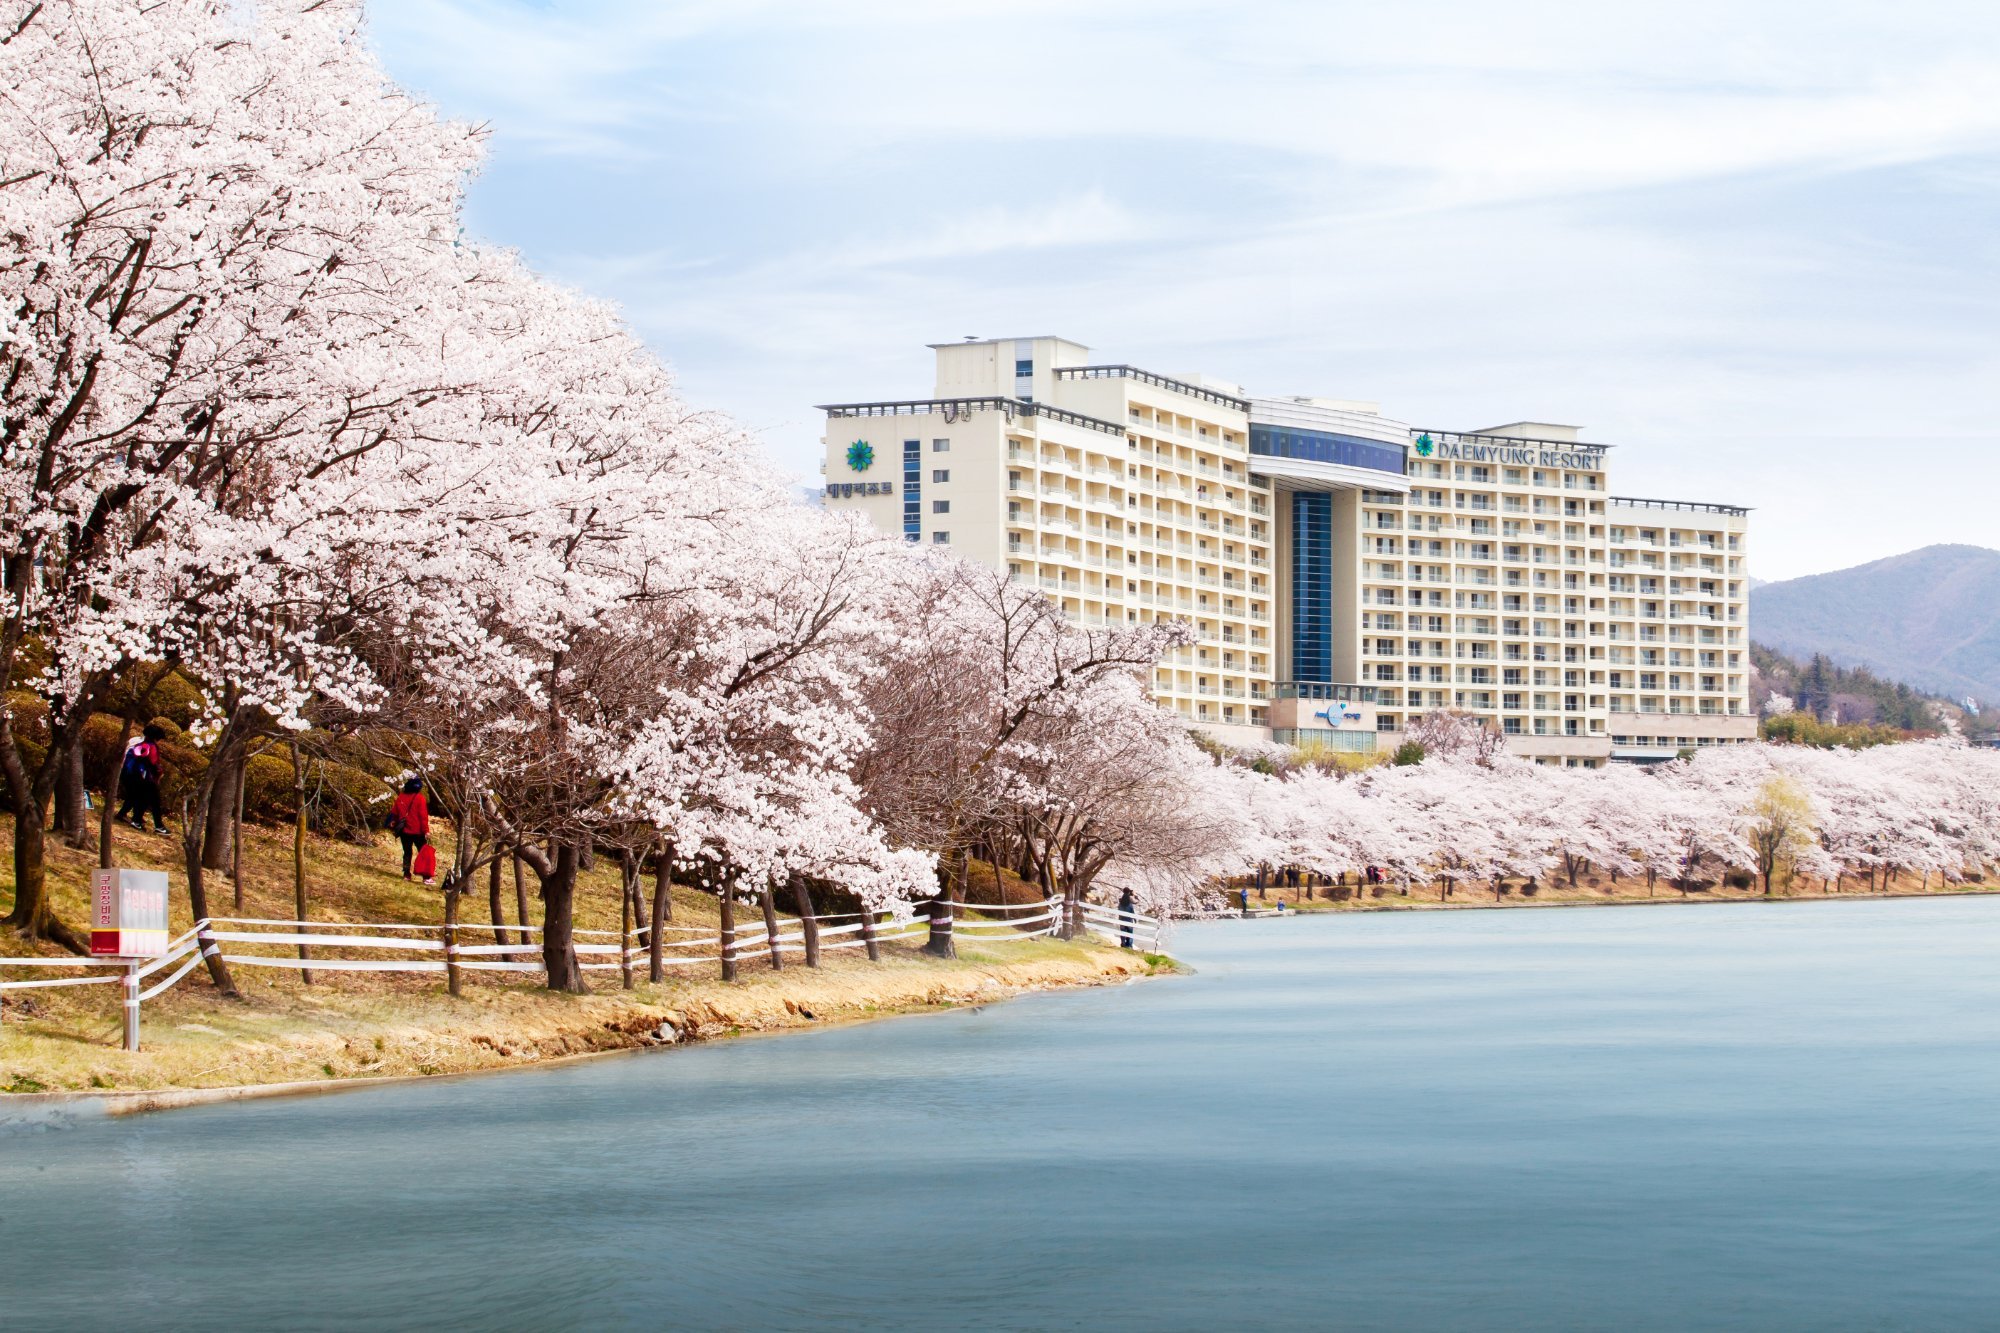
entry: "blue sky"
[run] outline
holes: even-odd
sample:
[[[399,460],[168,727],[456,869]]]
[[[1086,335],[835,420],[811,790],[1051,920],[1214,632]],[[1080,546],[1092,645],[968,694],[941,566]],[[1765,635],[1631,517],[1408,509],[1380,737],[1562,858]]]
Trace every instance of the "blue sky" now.
[[[471,225],[552,277],[620,302],[696,403],[725,409],[761,433],[776,460],[806,481],[818,466],[819,402],[928,393],[928,341],[1054,332],[1092,345],[1104,359],[1234,379],[1251,391],[1365,398],[1418,425],[1470,429],[1526,418],[1571,423],[1611,445],[1617,492],[1754,505],[1752,571],[1765,579],[1820,572],[1942,540],[2000,546],[2000,10],[1990,3],[1305,3],[1009,3],[373,0],[370,27],[392,74],[454,115],[492,125],[491,161],[471,190]]]

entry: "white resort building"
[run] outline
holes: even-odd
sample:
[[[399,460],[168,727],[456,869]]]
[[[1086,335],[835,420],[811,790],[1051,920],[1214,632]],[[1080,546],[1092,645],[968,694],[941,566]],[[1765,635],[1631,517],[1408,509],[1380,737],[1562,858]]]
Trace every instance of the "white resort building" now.
[[[1154,695],[1225,740],[1313,740],[1362,752],[1393,743],[1404,722],[1434,708],[1466,708],[1506,735],[1511,751],[1545,762],[1588,766],[1669,758],[1682,749],[1755,738],[1749,695],[1745,509],[1610,495],[1606,446],[1580,441],[1577,428],[1525,421],[1480,431],[1415,430],[1368,403],[1320,398],[1254,398],[1206,376],[1169,377],[1125,365],[1091,363],[1089,348],[1055,337],[938,343],[932,397],[827,405],[824,501],[915,542],[941,544],[1042,590],[1085,626],[1186,618],[1199,639],[1156,669]]]

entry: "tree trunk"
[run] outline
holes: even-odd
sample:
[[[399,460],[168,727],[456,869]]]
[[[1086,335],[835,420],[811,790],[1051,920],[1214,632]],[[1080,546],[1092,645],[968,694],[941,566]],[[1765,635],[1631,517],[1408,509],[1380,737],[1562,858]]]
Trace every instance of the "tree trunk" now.
[[[183,807],[184,831],[183,840],[184,862],[188,883],[190,910],[195,922],[210,918],[202,853],[202,839],[198,831],[199,810],[193,819]],[[239,994],[219,950],[210,953],[205,947],[206,962],[212,982],[223,995],[235,997]]]
[[[953,932],[953,912],[949,893],[942,885],[927,905],[928,935],[923,949],[926,954],[941,958],[956,958],[956,953]]]
[[[0,709],[0,770],[4,770],[6,793],[15,817],[15,905],[5,923],[14,926],[24,937],[52,941],[79,953],[87,952],[87,939],[55,917],[47,883],[45,821],[59,774],[57,766],[67,757],[68,750],[78,744],[80,727],[73,725],[88,713],[84,701],[51,702],[49,746],[33,773],[27,770],[9,711]],[[24,576],[12,570],[11,583]]]
[[[626,890],[632,902],[634,931],[643,936],[649,935],[649,915],[646,895],[642,887],[644,860],[635,854],[629,856],[629,882]]]
[[[525,884],[524,866],[519,856],[513,856],[512,861],[513,878],[517,911],[516,922],[521,928],[521,942],[524,946],[530,943],[528,927],[530,920]]]
[[[768,881],[760,894],[760,905],[767,936],[767,950],[773,971],[782,970],[783,965],[773,891]]]
[[[663,852],[658,859],[654,884],[653,926],[649,938],[649,979],[656,984],[663,980],[664,970],[665,923],[671,919],[671,908],[669,858]]]
[[[671,893],[671,855],[664,849],[655,860],[654,921],[656,925],[673,921]]]
[[[46,845],[42,812],[30,802],[25,812],[17,805],[15,813],[14,866],[16,891],[13,911],[5,920],[25,938],[53,942],[77,954],[89,953],[88,941],[54,915],[46,879]]]
[[[796,901],[802,928],[805,963],[810,968],[819,968],[821,959],[819,927],[808,888],[802,878],[795,878],[793,882]]]
[[[128,715],[122,719],[121,731],[116,754],[113,759],[99,818],[99,867],[108,869],[113,867],[113,840],[114,812],[118,804],[123,755],[134,731],[134,723]]]
[[[54,811],[57,822],[64,834],[65,845],[76,850],[85,850],[89,845],[89,816],[84,778],[84,756],[80,740],[70,746],[60,765],[56,790]]]
[[[733,982],[737,979],[738,967],[736,955],[734,902],[731,885],[726,881],[719,886],[719,946],[721,979],[725,982]]]
[[[446,872],[445,907],[445,922],[442,933],[448,992],[453,997],[462,996],[461,975],[457,957],[460,884],[462,880],[455,866]]]
[[[232,814],[243,775],[244,759],[236,745],[221,747],[212,762],[207,780],[212,782],[212,789],[204,811],[205,826],[203,840],[202,864],[206,870],[223,871],[229,869],[232,849]]]
[[[306,791],[303,762],[295,742],[288,746],[292,765],[295,812],[293,834],[293,861],[295,896],[295,919],[301,923],[298,928],[302,937],[307,933],[303,924],[307,920],[308,898],[305,857],[307,825]],[[310,946],[301,942],[298,946],[299,957],[303,962],[310,959]],[[313,980],[311,969],[301,969],[302,984],[311,985]]]
[[[861,934],[865,947],[866,956],[871,961],[880,962],[880,947],[876,931],[875,912],[863,903],[860,916],[861,920]]]
[[[542,951],[548,989],[575,994],[587,992],[574,948],[573,919],[574,897],[579,858],[578,847],[565,841],[556,847],[549,874],[538,874],[544,906]]]
[[[621,880],[623,887],[621,894],[620,970],[622,989],[629,991],[635,987],[631,955],[631,937],[634,926],[633,908],[635,896],[634,887],[631,883],[631,858],[629,852],[621,869]]]
[[[244,773],[240,772],[234,786],[234,796],[231,822],[230,871],[233,887],[234,910],[240,914],[244,908],[244,885],[242,871],[242,828],[246,783]]]
[[[952,958],[957,957],[953,936],[953,905],[965,854],[962,850],[953,850],[941,859],[939,866],[939,888],[929,904],[929,931],[924,951],[933,957]]]
[[[498,946],[509,946],[511,938],[505,927],[504,904],[502,892],[501,859],[497,851],[488,868],[488,902],[490,919],[493,926],[493,942]]]

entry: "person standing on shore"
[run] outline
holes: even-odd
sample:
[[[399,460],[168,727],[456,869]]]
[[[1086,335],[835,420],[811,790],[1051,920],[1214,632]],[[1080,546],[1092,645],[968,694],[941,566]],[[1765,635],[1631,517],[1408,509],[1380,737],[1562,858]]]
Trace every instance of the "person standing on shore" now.
[[[413,777],[405,782],[402,791],[392,804],[387,826],[400,840],[402,852],[402,877],[407,880],[411,878],[413,858],[418,849],[427,845],[430,822],[427,802],[421,778]]]

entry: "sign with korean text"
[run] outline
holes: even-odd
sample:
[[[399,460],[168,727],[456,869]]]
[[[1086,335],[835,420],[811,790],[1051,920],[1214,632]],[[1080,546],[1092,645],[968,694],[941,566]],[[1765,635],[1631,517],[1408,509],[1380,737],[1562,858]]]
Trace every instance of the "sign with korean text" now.
[[[168,944],[167,876],[164,872],[126,869],[98,869],[92,874],[91,952],[93,956],[139,958],[157,956],[165,952]]]

